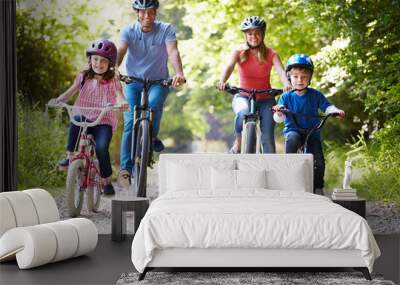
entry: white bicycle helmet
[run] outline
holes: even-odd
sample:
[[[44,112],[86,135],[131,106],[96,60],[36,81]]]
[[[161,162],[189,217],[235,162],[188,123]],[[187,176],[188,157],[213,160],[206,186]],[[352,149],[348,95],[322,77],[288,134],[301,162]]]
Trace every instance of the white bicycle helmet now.
[[[157,0],[134,0],[132,3],[132,5],[133,9],[138,10],[150,9],[155,8],[153,9],[158,9],[159,5],[159,1]]]
[[[266,27],[266,23],[263,18],[262,18],[258,16],[249,16],[242,22],[240,27],[242,32],[244,32],[250,29],[257,29],[257,28],[262,30],[265,31]]]

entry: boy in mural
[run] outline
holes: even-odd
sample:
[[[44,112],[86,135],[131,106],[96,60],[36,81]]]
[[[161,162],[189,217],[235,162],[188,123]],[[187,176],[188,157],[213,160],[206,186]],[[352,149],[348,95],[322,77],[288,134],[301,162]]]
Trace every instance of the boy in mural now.
[[[303,54],[296,54],[289,58],[286,69],[287,75],[294,89],[283,94],[280,98],[277,105],[273,107],[278,116],[285,117],[278,110],[285,108],[295,113],[299,113],[302,115],[296,115],[296,119],[299,125],[306,129],[311,128],[319,122],[319,115],[318,111],[321,110],[327,114],[337,113],[343,119],[346,112],[337,108],[329,102],[323,94],[317,90],[309,87],[314,70],[314,66],[310,56]],[[321,140],[319,131],[311,134],[307,143],[307,152],[313,154],[315,163],[314,174],[314,193],[323,195],[325,164]],[[299,148],[304,142],[306,134],[304,129],[299,129],[291,117],[287,115],[284,120],[285,124],[284,130],[285,142],[285,153],[296,153]]]

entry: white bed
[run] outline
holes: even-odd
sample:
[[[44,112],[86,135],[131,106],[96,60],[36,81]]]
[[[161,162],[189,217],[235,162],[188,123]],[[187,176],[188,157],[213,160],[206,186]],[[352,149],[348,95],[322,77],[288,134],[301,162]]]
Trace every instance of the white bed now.
[[[142,273],[141,279],[148,269],[156,267],[335,267],[349,267],[362,268],[367,279],[372,271],[374,260],[381,254],[366,220],[358,215],[332,202],[328,198],[312,194],[312,155],[270,155],[173,154],[161,156],[159,165],[160,185],[160,196],[153,202],[141,223],[132,243],[132,261],[137,270]]]

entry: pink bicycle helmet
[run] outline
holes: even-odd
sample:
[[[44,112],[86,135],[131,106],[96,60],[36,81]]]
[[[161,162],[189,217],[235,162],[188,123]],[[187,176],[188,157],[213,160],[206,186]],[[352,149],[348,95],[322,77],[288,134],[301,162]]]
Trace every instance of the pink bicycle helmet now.
[[[117,53],[117,49],[114,43],[111,41],[105,39],[102,39],[95,41],[90,44],[86,51],[86,56],[97,55],[102,56],[110,60],[111,63],[114,64],[116,63]]]

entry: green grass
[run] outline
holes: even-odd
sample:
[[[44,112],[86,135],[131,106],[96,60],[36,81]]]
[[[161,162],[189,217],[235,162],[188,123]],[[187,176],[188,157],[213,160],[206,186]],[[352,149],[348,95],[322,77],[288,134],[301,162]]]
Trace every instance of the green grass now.
[[[326,188],[331,189],[335,187],[341,187],[344,170],[344,161],[348,159],[352,160],[352,181],[351,186],[356,189],[359,196],[367,199],[388,202],[393,202],[400,206],[400,152],[399,147],[400,143],[399,128],[393,128],[393,124],[390,128],[385,127],[375,134],[374,138],[367,143],[362,133],[360,135],[357,142],[353,144],[339,145],[329,141],[325,143],[326,170],[325,174]]]
[[[18,158],[17,173],[18,189],[23,190],[23,189],[40,187],[44,188],[59,187],[65,183],[65,173],[57,171],[57,161],[65,155],[66,133],[66,126],[61,117],[56,114],[51,116],[36,108],[24,107],[20,100],[18,100]]]

